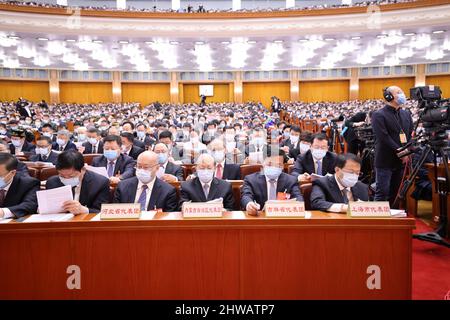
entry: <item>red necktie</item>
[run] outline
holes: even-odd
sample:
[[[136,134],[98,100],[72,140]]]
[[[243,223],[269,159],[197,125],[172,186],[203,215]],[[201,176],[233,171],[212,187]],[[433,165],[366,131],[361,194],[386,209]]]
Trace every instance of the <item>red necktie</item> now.
[[[217,165],[216,178],[221,179],[222,179],[222,174],[223,176],[222,169],[222,165],[220,164]]]

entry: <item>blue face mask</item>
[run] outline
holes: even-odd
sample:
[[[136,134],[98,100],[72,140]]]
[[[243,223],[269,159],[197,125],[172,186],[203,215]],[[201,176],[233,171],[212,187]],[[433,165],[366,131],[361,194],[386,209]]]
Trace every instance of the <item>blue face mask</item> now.
[[[406,103],[406,97],[404,93],[401,93],[397,95],[397,103],[400,105],[402,105]]]
[[[104,156],[110,161],[111,161],[115,160],[118,156],[118,154],[116,150],[104,150]]]
[[[79,177],[69,178],[67,178],[59,177],[60,181],[66,186],[77,187],[80,182]]]
[[[143,131],[137,131],[137,137],[140,138],[144,138],[145,136],[145,132]]]
[[[199,179],[202,183],[209,183],[213,178],[214,174],[214,170],[204,169],[201,169],[197,170],[197,175]]]
[[[159,153],[158,156],[158,162],[159,164],[163,164],[167,162],[168,157],[167,153]]]
[[[6,181],[5,178],[8,174],[4,177],[0,177],[0,189],[1,189],[5,188],[8,184],[9,182]]]
[[[282,172],[282,169],[278,167],[266,166],[264,168],[264,174],[267,178],[272,180],[273,178],[274,180],[278,179],[278,178]]]
[[[343,176],[342,177],[341,182],[344,187],[349,188],[353,187],[358,181],[358,175],[351,173],[343,172]]]

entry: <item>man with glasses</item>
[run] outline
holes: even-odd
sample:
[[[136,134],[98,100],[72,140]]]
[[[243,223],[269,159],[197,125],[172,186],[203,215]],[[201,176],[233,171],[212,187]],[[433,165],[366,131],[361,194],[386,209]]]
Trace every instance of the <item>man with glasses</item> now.
[[[30,156],[30,161],[35,162],[46,162],[51,163],[55,166],[57,161],[58,156],[57,153],[53,152],[52,149],[52,141],[49,137],[45,136],[40,136],[37,140],[36,144],[37,144],[36,148],[35,149],[35,155]]]
[[[327,176],[314,181],[311,196],[311,206],[313,210],[318,210],[343,213],[347,212],[349,201],[369,201],[368,190],[368,186],[358,181],[361,167],[361,160],[353,154],[347,153],[346,155],[337,155],[335,170],[335,174],[331,176]]]
[[[176,193],[176,189],[172,186],[156,177],[157,171],[159,170],[158,155],[152,151],[145,151],[138,156],[136,168],[136,176],[122,181],[118,184],[114,197],[114,203],[139,203],[142,211],[147,211],[160,209],[165,212],[176,211],[178,206]]]

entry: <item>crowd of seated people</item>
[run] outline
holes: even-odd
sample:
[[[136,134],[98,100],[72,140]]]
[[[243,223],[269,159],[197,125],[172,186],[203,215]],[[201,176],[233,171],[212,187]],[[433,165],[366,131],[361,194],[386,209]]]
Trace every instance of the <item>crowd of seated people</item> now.
[[[304,7],[295,7],[287,8],[283,7],[277,8],[258,8],[258,7],[250,9],[243,8],[239,10],[232,10],[232,8],[226,9],[214,9],[210,8],[208,9],[202,4],[198,5],[198,8],[195,8],[189,3],[186,8],[181,8],[178,10],[158,8],[156,5],[148,8],[136,8],[128,5],[126,9],[119,9],[115,7],[103,6],[72,6],[84,10],[99,10],[118,11],[141,12],[157,12],[180,13],[202,13],[225,12],[266,12],[285,11],[308,10],[315,10],[335,8],[356,7],[363,7],[371,5],[383,5],[396,3],[411,2],[418,1],[416,0],[377,0],[375,1],[360,1],[350,4],[352,5],[342,4],[323,4]],[[11,5],[49,8],[68,8],[65,6],[56,4],[26,1],[20,1],[2,0],[0,3],[13,4]]]
[[[189,104],[162,104],[157,102],[141,108],[138,103],[116,104],[54,104],[32,103],[20,98],[19,102],[3,102],[0,111],[0,217],[12,218],[36,212],[36,191],[40,184],[29,176],[24,161],[45,162],[55,166],[57,174],[46,181],[46,189],[68,185],[73,186],[74,200],[65,204],[65,209],[73,214],[99,211],[101,203],[112,201],[123,203],[140,203],[143,210],[158,208],[167,211],[179,210],[184,201],[205,201],[222,197],[225,208],[231,209],[236,206],[231,196],[230,180],[244,179],[240,207],[250,214],[257,214],[267,200],[278,199],[280,192],[293,199],[303,200],[299,185],[312,182],[311,209],[335,212],[345,212],[348,201],[369,199],[367,186],[360,182],[361,159],[355,154],[337,154],[329,148],[330,140],[325,131],[331,120],[343,115],[339,125],[344,126],[346,118],[363,111],[374,111],[384,104],[378,100],[356,101],[337,103],[317,103],[283,102],[284,113],[305,118],[323,119],[323,126],[316,132],[309,132],[283,121],[278,112],[272,112],[260,103],[235,104],[231,103]],[[104,168],[108,178],[86,168],[83,155],[95,154],[91,166]],[[240,168],[247,164],[259,166],[260,170],[242,177]],[[185,165],[195,166],[193,172],[186,177],[182,172]],[[415,118],[419,110],[408,101],[408,109]],[[179,197],[171,184],[182,181]],[[110,185],[116,187],[113,199],[108,197]],[[290,164],[292,169],[285,171],[286,164]],[[319,177],[313,182],[312,175]]]

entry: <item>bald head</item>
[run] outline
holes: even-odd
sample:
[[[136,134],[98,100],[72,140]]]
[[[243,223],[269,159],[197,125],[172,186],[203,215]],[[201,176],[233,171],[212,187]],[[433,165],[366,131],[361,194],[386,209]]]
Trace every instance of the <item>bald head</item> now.
[[[404,100],[402,103],[401,99],[399,102],[399,96],[404,96],[404,92],[403,91],[400,87],[396,86],[390,86],[385,90],[387,91],[392,94],[392,95],[394,98],[394,100],[386,102],[390,105],[396,107],[398,107],[404,103]]]
[[[158,169],[158,156],[155,152],[151,151],[145,151],[138,156],[137,161],[137,166],[136,164],[137,169],[142,169],[150,171],[155,175]]]

